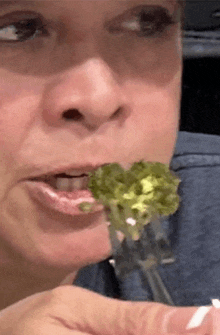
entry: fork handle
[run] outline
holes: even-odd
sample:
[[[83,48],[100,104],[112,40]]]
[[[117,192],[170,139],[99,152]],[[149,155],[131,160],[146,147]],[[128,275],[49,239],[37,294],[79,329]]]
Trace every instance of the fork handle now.
[[[144,274],[146,277],[151,288],[153,293],[153,297],[154,301],[170,305],[175,306],[164,284],[163,283],[161,278],[158,272],[155,268],[150,268],[152,269],[146,269],[144,270]]]

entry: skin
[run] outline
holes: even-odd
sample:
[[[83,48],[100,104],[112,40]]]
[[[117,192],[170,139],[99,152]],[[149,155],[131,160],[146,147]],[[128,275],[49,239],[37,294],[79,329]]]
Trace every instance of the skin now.
[[[172,26],[159,37],[149,38],[139,37],[130,31],[115,35],[107,30],[104,25],[106,21],[112,20],[122,13],[140,4],[149,5],[159,5],[173,13],[176,8],[176,2],[163,0],[125,1],[106,0],[102,1],[72,1],[60,0],[51,4],[51,0],[47,0],[36,3],[30,1],[28,6],[20,4],[0,10],[0,27],[4,24],[3,15],[18,11],[16,19],[7,22],[19,21],[23,14],[27,10],[36,15],[40,13],[50,24],[50,35],[19,43],[20,47],[15,47],[15,42],[10,48],[0,41],[0,184],[0,310],[32,294],[53,288],[63,284],[72,283],[79,269],[89,264],[99,262],[112,254],[105,214],[103,212],[77,217],[72,217],[53,213],[38,206],[27,193],[24,180],[41,173],[46,168],[53,169],[62,165],[74,164],[85,165],[89,163],[99,164],[114,162],[119,162],[126,165],[142,159],[169,164],[173,156],[179,125],[181,93],[182,65],[182,44],[180,22]],[[64,113],[69,110],[72,118],[67,120]],[[83,227],[84,221],[92,223],[89,227]]]

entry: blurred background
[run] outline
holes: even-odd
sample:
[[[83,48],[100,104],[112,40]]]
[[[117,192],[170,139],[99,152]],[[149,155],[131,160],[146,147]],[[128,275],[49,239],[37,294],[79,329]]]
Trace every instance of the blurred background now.
[[[183,46],[184,67],[183,74],[183,88],[181,106],[181,118],[180,131],[184,131],[217,135],[220,135],[220,1],[206,0],[186,0]]]

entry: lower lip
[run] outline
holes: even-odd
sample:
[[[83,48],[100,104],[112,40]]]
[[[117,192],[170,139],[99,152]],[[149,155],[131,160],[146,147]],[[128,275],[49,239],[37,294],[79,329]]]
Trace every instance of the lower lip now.
[[[88,202],[94,204],[92,212],[98,212],[104,210],[104,206],[98,203],[89,190],[75,190],[71,192],[60,191],[56,190],[49,185],[43,182],[37,181],[25,181],[26,188],[30,196],[37,201],[41,203],[44,207],[45,205],[49,208],[64,214],[73,215],[71,216],[80,215],[84,215],[89,213],[84,211],[80,210],[79,205],[83,202]]]

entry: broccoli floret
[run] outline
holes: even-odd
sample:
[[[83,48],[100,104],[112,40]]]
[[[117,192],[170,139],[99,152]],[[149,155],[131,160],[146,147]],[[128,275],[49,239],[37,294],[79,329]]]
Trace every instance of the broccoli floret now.
[[[88,186],[94,197],[97,200],[105,206],[108,212],[108,218],[115,230],[121,231],[126,236],[135,239],[139,238],[141,232],[144,226],[152,220],[150,219],[160,216],[167,216],[173,214],[179,207],[180,198],[177,193],[177,189],[180,183],[180,179],[169,169],[169,165],[156,162],[148,162],[140,161],[132,165],[130,169],[126,170],[122,168],[119,164],[115,163],[105,165],[99,168],[94,172],[89,173],[90,178]],[[92,207],[87,209],[86,203],[81,203],[80,207],[83,211],[92,211]],[[85,210],[83,208],[85,205]]]

